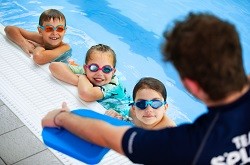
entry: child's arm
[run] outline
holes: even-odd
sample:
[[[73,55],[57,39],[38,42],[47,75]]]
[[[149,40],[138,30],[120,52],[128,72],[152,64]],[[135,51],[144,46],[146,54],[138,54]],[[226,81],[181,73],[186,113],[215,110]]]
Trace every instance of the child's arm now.
[[[4,28],[7,37],[21,48],[24,52],[28,54],[33,53],[33,52],[35,48],[35,44],[42,44],[42,37],[39,33],[35,32],[30,32],[21,28],[14,26],[6,26],[5,29]],[[31,41],[33,42],[28,42]]]
[[[94,87],[92,84],[85,75],[81,75],[79,76],[78,87],[78,94],[81,99],[88,102],[99,100],[103,98],[103,94],[100,88],[101,87]]]
[[[67,64],[60,62],[52,62],[49,66],[49,68],[53,76],[60,80],[73,85],[77,86],[78,84],[78,76],[71,71]]]
[[[105,113],[106,115],[122,120],[123,119],[122,115],[119,114],[119,113],[112,109],[108,109],[110,110],[106,110]]]
[[[52,61],[67,51],[70,50],[70,46],[67,44],[63,44],[58,47],[51,50],[45,50],[45,48],[40,46],[36,47],[33,53],[33,59],[36,63],[41,65],[44,64],[45,64]]]

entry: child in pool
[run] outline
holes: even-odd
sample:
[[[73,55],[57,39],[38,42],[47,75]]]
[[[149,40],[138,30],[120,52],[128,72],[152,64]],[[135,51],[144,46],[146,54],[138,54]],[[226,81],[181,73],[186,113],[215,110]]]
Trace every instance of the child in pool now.
[[[128,114],[129,112],[127,106],[131,98],[126,94],[126,90],[120,82],[115,74],[116,70],[115,68],[116,64],[116,54],[109,46],[101,44],[92,46],[87,52],[84,66],[76,66],[59,62],[52,62],[49,67],[50,70],[53,76],[60,80],[73,85],[77,86],[78,90],[78,94],[81,99],[87,102],[97,101],[107,109],[113,109],[121,115],[124,120],[128,120]],[[123,102],[127,102],[126,104]]]
[[[66,19],[63,13],[55,9],[48,9],[41,14],[39,19],[38,32],[31,32],[21,28],[14,26],[6,26],[5,29],[6,36],[12,41],[20,47],[23,51],[29,55],[33,55],[33,60],[38,64],[45,64],[53,61],[70,62],[68,61],[71,56],[71,47],[67,44],[62,41],[66,31]]]
[[[167,127],[173,127],[177,125],[166,115],[166,111],[168,107],[168,105],[166,101],[167,96],[167,92],[165,87],[163,83],[160,81],[154,78],[150,77],[146,77],[141,79],[138,82],[135,86],[133,90],[133,98],[134,102],[129,105],[131,105],[130,114],[133,120],[132,120],[135,125],[146,129],[159,129]],[[111,110],[110,110],[106,112],[107,115],[119,118],[120,116],[119,114]]]
[[[135,86],[133,90],[133,98],[134,102],[130,105],[132,105],[131,110],[131,115],[133,119],[134,124],[140,127],[147,129],[160,129],[166,127],[173,127],[177,125],[166,115],[166,111],[168,107],[168,105],[166,101],[167,96],[167,92],[165,87],[163,83],[160,81],[154,78],[148,77],[141,79],[140,80]]]

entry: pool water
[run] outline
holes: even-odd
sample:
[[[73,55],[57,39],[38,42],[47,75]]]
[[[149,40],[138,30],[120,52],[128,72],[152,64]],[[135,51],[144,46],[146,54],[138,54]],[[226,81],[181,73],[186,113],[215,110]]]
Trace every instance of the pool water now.
[[[184,0],[161,0],[157,1],[147,0],[128,0],[124,1],[110,0],[76,0],[72,1],[62,0],[58,2],[47,0],[25,0],[19,1],[1,0],[0,7],[0,23],[4,25],[15,25],[33,31],[37,31],[38,20],[39,16],[45,9],[54,8],[58,9],[66,15],[68,29],[65,36],[64,41],[70,44],[73,50],[73,57],[79,64],[83,64],[86,51],[93,45],[100,43],[106,44],[112,47],[117,55],[117,73],[121,78],[122,81],[127,88],[128,93],[132,93],[133,87],[140,78],[146,76],[151,76],[159,79],[166,85],[168,93],[168,100],[169,108],[167,113],[178,124],[194,121],[198,116],[206,111],[205,106],[200,102],[191,96],[183,87],[176,71],[172,65],[163,62],[160,48],[162,41],[162,33],[167,27],[171,27],[174,20],[178,18],[182,18],[189,12],[207,11],[212,13],[235,24],[240,36],[243,49],[244,65],[247,73],[250,73],[250,49],[249,45],[250,41],[250,28],[247,26],[250,21],[250,1],[246,0],[239,1],[237,0],[212,0],[208,1],[204,0],[197,1],[193,0],[188,1]]]

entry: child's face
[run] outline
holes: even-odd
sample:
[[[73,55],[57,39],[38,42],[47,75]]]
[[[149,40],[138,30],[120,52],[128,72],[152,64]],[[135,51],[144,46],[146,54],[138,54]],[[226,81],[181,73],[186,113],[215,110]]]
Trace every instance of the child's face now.
[[[153,126],[160,122],[164,115],[165,115],[168,105],[166,104],[157,109],[153,109],[149,104],[144,110],[140,110],[138,107],[134,106],[136,105],[132,106],[132,111],[134,111],[135,115],[137,118],[141,123],[141,125],[145,127],[145,128]],[[141,89],[137,91],[135,99],[135,102],[141,100],[157,100],[164,101],[164,100],[161,94],[158,92],[154,90],[150,89]]]
[[[39,32],[42,36],[44,44],[44,46],[48,48],[49,49],[53,49],[61,45],[62,41],[66,31],[65,26],[65,21],[64,21],[57,19],[52,19],[51,17],[50,21],[47,21],[43,22],[43,27],[45,28],[38,27],[38,30]],[[51,27],[54,28],[52,31]],[[46,29],[47,26],[47,31]]]
[[[111,82],[112,76],[114,75],[115,71],[115,69],[113,65],[113,56],[109,53],[111,52],[107,52],[93,51],[91,54],[90,58],[88,62],[84,67],[86,75],[90,82],[95,86],[102,86],[107,84]],[[87,67],[92,64],[95,64],[99,66],[99,68],[101,68],[108,65],[109,66],[114,69],[109,73],[104,73],[101,69],[96,71],[97,72],[93,72]]]

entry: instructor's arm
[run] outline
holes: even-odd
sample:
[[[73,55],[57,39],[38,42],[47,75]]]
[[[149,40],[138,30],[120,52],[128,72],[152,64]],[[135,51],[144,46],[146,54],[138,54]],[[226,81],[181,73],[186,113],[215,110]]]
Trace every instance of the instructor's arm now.
[[[88,141],[101,146],[113,149],[114,150],[121,154],[125,154],[124,153],[122,149],[122,140],[124,133],[128,130],[129,126],[114,126],[110,124],[103,121],[90,118],[81,117],[70,113],[66,103],[63,103],[62,109],[54,110],[48,113],[42,120],[42,126],[45,127],[62,127],[66,129],[76,135]]]

